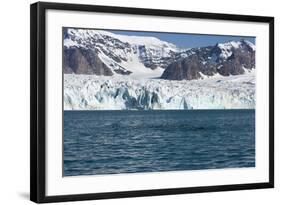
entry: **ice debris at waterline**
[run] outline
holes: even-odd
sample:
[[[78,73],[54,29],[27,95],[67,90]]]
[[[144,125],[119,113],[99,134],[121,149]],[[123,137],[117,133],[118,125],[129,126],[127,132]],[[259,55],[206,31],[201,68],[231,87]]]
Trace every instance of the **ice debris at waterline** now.
[[[134,79],[124,76],[114,76],[114,77],[90,75],[86,75],[64,74],[64,110],[138,110],[161,109],[255,109],[255,73],[248,73],[248,74],[224,77],[219,75],[214,77],[200,80],[190,80],[174,81],[159,79]]]

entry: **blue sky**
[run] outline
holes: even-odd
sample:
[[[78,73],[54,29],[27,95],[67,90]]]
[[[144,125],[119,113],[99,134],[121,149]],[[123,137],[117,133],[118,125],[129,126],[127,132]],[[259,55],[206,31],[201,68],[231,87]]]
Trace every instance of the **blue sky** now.
[[[108,31],[113,33],[126,35],[141,36],[152,36],[160,39],[174,44],[181,48],[185,48],[202,47],[206,46],[215,45],[216,43],[220,43],[234,40],[237,41],[243,39],[248,40],[255,44],[255,37],[232,36],[214,35],[191,34],[183,34],[171,33],[149,32],[140,32],[122,31],[108,30]]]

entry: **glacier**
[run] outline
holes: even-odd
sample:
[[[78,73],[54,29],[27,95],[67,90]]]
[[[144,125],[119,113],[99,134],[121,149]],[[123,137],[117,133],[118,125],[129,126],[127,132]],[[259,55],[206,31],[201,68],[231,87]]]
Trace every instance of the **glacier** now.
[[[152,78],[134,78],[126,76],[116,75],[110,77],[108,76],[84,75],[64,74],[64,110],[134,110],[167,109],[171,110],[186,109],[255,109],[255,72],[253,71],[242,75],[225,76],[217,75],[211,77],[205,76],[204,79],[194,80],[181,80],[181,81]]]

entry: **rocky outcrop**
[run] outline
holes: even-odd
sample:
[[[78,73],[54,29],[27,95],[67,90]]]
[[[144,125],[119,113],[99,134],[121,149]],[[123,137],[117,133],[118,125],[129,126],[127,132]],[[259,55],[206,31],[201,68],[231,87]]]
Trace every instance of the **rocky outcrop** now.
[[[161,78],[165,79],[174,80],[180,80],[187,79],[185,80],[197,79],[201,77],[200,73],[199,72],[203,69],[203,65],[200,62],[197,55],[192,55],[188,57],[173,63],[169,65],[162,75]]]
[[[157,68],[158,67],[162,67],[160,68],[166,69],[168,65],[174,61],[178,58],[179,58],[179,52],[176,52],[172,50],[166,53],[162,53],[162,50],[160,49],[152,48],[148,47],[145,45],[140,45],[136,47],[138,48],[133,48],[139,50],[137,51],[138,53],[140,62],[146,67],[152,69],[152,70]]]
[[[95,51],[91,49],[80,48],[76,47],[69,47],[71,48],[64,47],[64,73],[86,74],[104,75],[109,76],[113,75],[111,69],[106,66],[100,59]]]
[[[255,67],[255,52],[247,52],[240,50],[235,50],[231,56],[225,61],[218,65],[221,67],[218,69],[218,73],[224,76],[235,75],[244,74],[245,70],[246,69],[250,70]]]

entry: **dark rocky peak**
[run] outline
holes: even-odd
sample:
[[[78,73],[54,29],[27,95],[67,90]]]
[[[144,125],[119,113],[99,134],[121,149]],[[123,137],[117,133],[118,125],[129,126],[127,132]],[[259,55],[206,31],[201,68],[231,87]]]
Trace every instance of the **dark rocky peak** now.
[[[102,62],[98,56],[97,52],[91,49],[84,48],[70,47],[71,48],[64,47],[64,60],[63,58],[64,66],[64,73],[86,74],[105,75],[109,76],[113,75],[113,74],[110,68],[109,68]]]
[[[180,80],[187,79],[185,80],[197,79],[201,78],[205,76],[211,76],[217,73],[224,76],[244,74],[246,70],[251,70],[255,68],[255,45],[248,41],[243,40],[235,42],[233,41],[217,44],[213,46],[204,47],[200,48],[196,48],[188,50],[185,57],[169,65],[160,78],[174,80]]]

